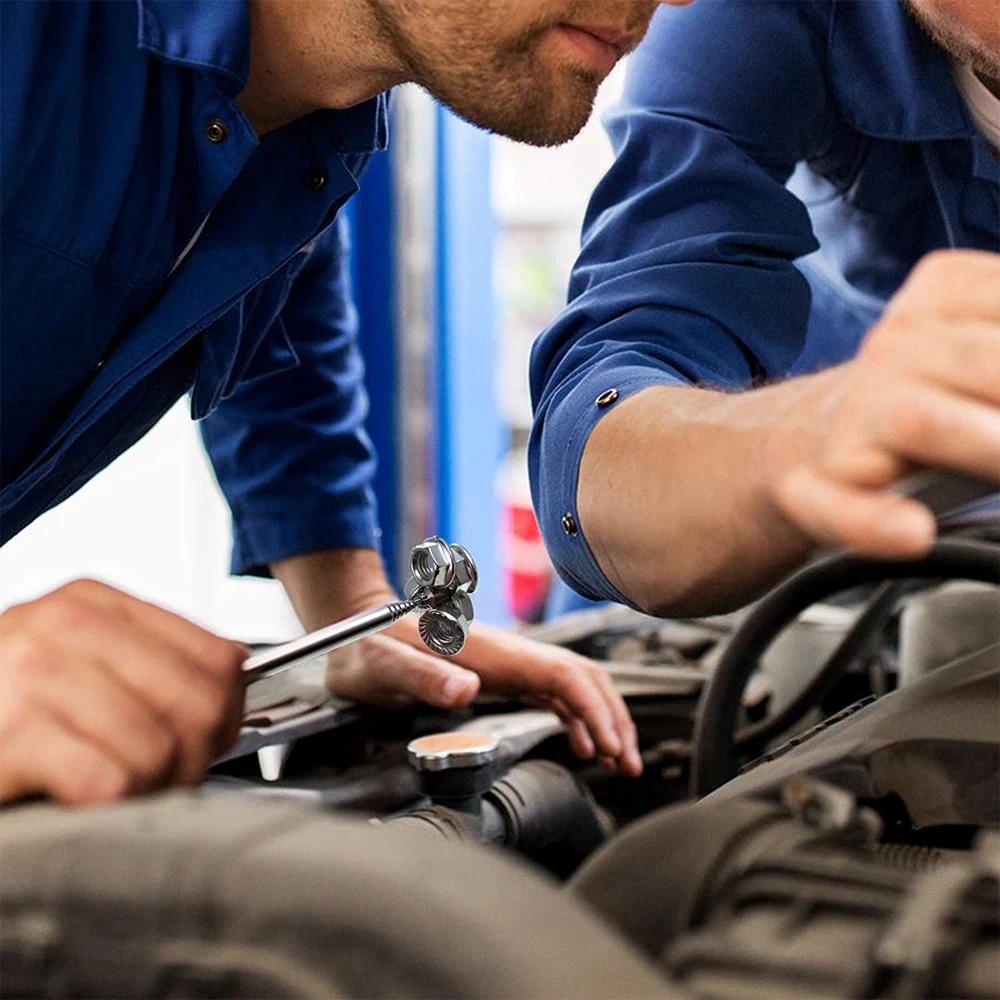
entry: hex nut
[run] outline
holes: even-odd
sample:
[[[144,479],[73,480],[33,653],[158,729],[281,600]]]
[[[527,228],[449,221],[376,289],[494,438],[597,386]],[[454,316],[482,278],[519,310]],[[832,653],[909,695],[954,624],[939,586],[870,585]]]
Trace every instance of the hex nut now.
[[[457,593],[424,613],[419,619],[419,632],[425,644],[433,651],[441,655],[454,655],[461,650],[468,636],[473,615],[473,606],[470,598],[465,593]]]
[[[439,607],[453,614],[467,624],[474,620],[474,607],[471,598],[467,593],[461,592],[457,592]]]
[[[404,587],[404,595],[407,600],[414,601],[420,606],[431,606],[433,599],[433,592],[428,588],[421,585],[416,579],[411,576],[406,583]]]
[[[455,558],[450,546],[439,537],[432,536],[413,548],[410,559],[410,568],[413,578],[422,586],[437,589],[447,588],[453,584],[455,573]]]
[[[457,544],[452,544],[451,549],[454,557],[455,585],[458,592],[465,594],[471,594],[476,591],[478,584],[478,571],[474,559],[464,546]]]

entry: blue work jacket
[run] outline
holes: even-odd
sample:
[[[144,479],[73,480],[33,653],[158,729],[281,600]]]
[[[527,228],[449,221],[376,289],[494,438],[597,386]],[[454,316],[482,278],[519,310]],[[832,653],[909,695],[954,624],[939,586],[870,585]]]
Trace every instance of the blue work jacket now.
[[[948,57],[927,38],[897,0],[698,0],[691,7],[659,9],[646,39],[632,57],[623,102],[605,121],[617,158],[595,191],[585,218],[581,252],[571,277],[568,308],[535,344],[530,368],[535,420],[529,451],[530,478],[542,532],[560,574],[576,591],[594,599],[623,600],[595,561],[575,513],[580,456],[596,421],[630,395],[650,385],[675,384],[742,388],[846,360],[919,257],[942,246],[1000,250],[1000,162],[973,124],[952,78]]]
[[[259,139],[235,102],[247,75],[249,24],[245,1],[150,0],[73,3],[30,1],[2,3],[0,178],[3,283],[0,298],[0,529],[4,541],[75,490],[139,438],[186,391],[234,517],[234,570],[260,572],[273,560],[326,547],[375,544],[377,532],[371,482],[375,457],[363,426],[367,405],[347,277],[346,234],[336,213],[355,190],[369,154],[386,146],[386,96],[345,111],[313,113]]]

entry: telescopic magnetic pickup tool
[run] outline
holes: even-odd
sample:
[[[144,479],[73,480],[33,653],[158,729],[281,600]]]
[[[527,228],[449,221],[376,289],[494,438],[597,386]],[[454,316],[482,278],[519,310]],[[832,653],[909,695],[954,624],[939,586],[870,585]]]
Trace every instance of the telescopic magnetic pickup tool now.
[[[473,558],[463,546],[449,543],[434,535],[415,546],[410,555],[410,577],[404,590],[404,600],[387,603],[287,642],[269,647],[254,653],[245,660],[242,667],[244,679],[248,684],[269,676],[383,630],[410,613],[419,613],[419,632],[426,646],[434,653],[449,656],[457,654],[464,646],[474,614],[471,596],[478,584],[478,573]]]

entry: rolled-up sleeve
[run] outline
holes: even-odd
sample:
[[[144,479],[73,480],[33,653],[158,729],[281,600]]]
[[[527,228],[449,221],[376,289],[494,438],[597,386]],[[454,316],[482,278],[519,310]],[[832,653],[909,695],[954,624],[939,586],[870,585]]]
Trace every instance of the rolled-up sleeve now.
[[[350,546],[377,547],[378,531],[372,481],[375,465],[374,451],[364,427],[368,406],[363,364],[357,341],[357,316],[350,293],[347,222],[340,218],[310,249],[307,259],[292,280],[287,297],[261,350],[274,352],[276,357],[254,360],[276,370],[260,378],[250,378],[201,423],[202,436],[233,515],[233,573],[266,575],[268,564],[287,557],[326,548]]]
[[[580,459],[596,421],[632,394],[652,385],[701,385],[736,388],[784,376],[802,349],[810,306],[809,285],[792,262],[817,248],[807,210],[784,186],[797,162],[819,156],[835,124],[824,70],[828,4],[814,0],[701,0],[689,8],[660,8],[648,36],[632,58],[623,103],[604,120],[617,158],[592,197],[584,223],[581,252],[571,276],[568,307],[535,343],[530,372],[535,421],[529,447],[529,468],[534,502],[544,538],[560,575],[575,590],[593,599],[624,600],[601,571],[577,522],[576,498]]]

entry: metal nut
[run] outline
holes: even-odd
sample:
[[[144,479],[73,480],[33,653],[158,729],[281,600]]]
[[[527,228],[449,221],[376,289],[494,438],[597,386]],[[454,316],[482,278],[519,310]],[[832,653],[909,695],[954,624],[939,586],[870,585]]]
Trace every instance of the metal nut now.
[[[464,594],[471,594],[476,591],[478,584],[478,571],[474,559],[464,546],[452,543],[451,548],[454,559],[455,581],[455,587],[458,592]]]
[[[436,589],[446,589],[452,585],[455,574],[455,558],[451,548],[441,537],[433,536],[416,545],[411,552],[410,561],[410,568],[413,578],[420,586]]]
[[[416,579],[411,576],[407,581],[404,587],[404,595],[407,600],[416,603],[418,607],[425,608],[433,607],[435,593],[429,588],[422,586]]]
[[[474,615],[472,602],[466,593],[456,593],[421,615],[419,622],[419,631],[424,642],[432,651],[441,655],[454,655],[462,649],[468,636]]]

